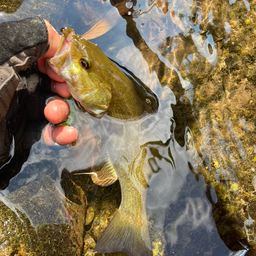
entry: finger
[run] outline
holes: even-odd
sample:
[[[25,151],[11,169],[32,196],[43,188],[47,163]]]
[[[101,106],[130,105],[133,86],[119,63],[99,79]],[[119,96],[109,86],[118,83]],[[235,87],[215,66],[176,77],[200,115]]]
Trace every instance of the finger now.
[[[59,82],[64,82],[64,81],[57,73],[53,71],[51,67],[50,67],[47,62],[46,60],[45,65],[46,73],[51,79],[56,81]]]
[[[45,58],[42,57],[38,59],[37,62],[37,66],[40,72],[44,73],[45,75],[46,73],[46,69],[45,64],[46,66],[46,62]]]
[[[61,145],[69,144],[76,140],[78,136],[78,133],[76,129],[72,127],[66,126],[59,126],[54,128],[52,132],[52,140],[58,144]]]
[[[68,98],[72,95],[71,94],[66,83],[65,82],[63,83],[57,82],[52,80],[51,83],[51,88],[52,92],[56,93],[62,97],[67,98]]]
[[[56,145],[56,143],[60,145],[64,145],[69,144],[76,140],[78,136],[78,133],[76,129],[72,127],[64,126],[56,127],[51,125],[47,125],[44,130],[43,133],[43,137],[46,144],[50,146]]]
[[[44,110],[44,114],[48,121],[54,124],[58,124],[63,122],[68,118],[69,112],[70,112],[68,103],[63,100],[59,99],[54,99],[47,104]]]
[[[48,50],[44,55],[43,57],[45,58],[49,58],[53,57],[58,48],[61,41],[61,37],[57,32],[51,25],[47,20],[44,20],[48,31],[48,41],[50,45],[49,49]]]
[[[41,72],[48,75],[50,78],[56,81],[60,82],[64,82],[64,81],[57,73],[52,70],[52,69],[48,64],[46,60],[42,57],[37,60],[37,66],[40,72]]]

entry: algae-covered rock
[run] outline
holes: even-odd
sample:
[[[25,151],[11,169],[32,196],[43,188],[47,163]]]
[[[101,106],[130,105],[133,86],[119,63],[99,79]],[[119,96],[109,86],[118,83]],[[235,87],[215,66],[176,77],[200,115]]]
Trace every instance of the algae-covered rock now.
[[[32,182],[9,194],[4,200],[14,210],[8,209],[9,216],[13,216],[5,220],[6,225],[2,227],[3,234],[7,232],[9,237],[5,244],[7,252],[11,251],[20,250],[24,251],[24,255],[43,255],[47,256],[54,255],[81,255],[83,244],[84,225],[86,210],[86,200],[85,195],[79,186],[74,184],[69,184],[70,191],[72,191],[72,195],[67,192],[69,198],[73,197],[73,202],[69,199],[61,192],[52,179],[48,176],[44,176],[38,181]],[[3,219],[7,218],[4,209],[0,215]],[[12,226],[16,226],[20,229],[10,230]],[[2,207],[8,208],[4,204]],[[14,255],[10,253],[4,255]]]
[[[14,211],[1,201],[0,204],[0,229],[1,237],[0,254],[1,256],[16,255],[14,254],[21,255],[32,256],[36,255],[30,248],[30,244],[31,236],[36,236],[36,231],[32,227],[29,222],[28,218],[22,218],[22,213],[18,211]]]

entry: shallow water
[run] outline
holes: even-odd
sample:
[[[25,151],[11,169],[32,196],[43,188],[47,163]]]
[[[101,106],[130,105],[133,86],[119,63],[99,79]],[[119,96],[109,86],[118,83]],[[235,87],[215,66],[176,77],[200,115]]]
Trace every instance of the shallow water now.
[[[70,219],[66,216],[59,218],[57,213],[61,206],[53,214],[50,209],[51,196],[64,200],[62,195],[68,196],[69,179],[76,181],[84,190],[90,205],[96,206],[103,194],[113,193],[112,188],[107,188],[104,192],[92,184],[82,176],[69,176],[72,172],[83,169],[90,170],[102,163],[107,155],[125,168],[145,151],[145,174],[148,178],[148,186],[146,204],[154,255],[243,255],[247,248],[253,249],[255,245],[255,179],[256,157],[254,112],[255,108],[255,46],[254,48],[255,1],[169,1],[138,1],[130,11],[130,15],[121,16],[114,28],[102,36],[93,40],[103,51],[106,55],[131,71],[158,95],[160,106],[158,112],[133,122],[116,120],[106,116],[99,120],[78,111],[73,124],[80,132],[79,140],[75,146],[46,146],[42,139],[33,146],[28,160],[2,193],[2,201],[22,220],[21,213],[25,213],[31,225],[71,223]],[[58,31],[62,27],[72,27],[77,34],[83,34],[110,11],[113,7],[109,2],[93,1],[40,2],[34,1],[24,1],[18,11],[11,14],[1,13],[1,21],[23,18],[34,15],[39,15],[49,20]],[[37,212],[43,208],[32,208],[28,205],[35,204],[34,195],[43,200],[45,207],[44,218]],[[45,176],[55,182],[57,194],[46,193]],[[118,185],[113,185],[115,193],[112,200],[114,205],[120,202]],[[25,193],[25,197],[19,202],[14,198]],[[3,242],[2,247],[3,251],[8,242]],[[26,189],[29,184],[31,195]],[[34,183],[37,188],[34,192]],[[109,205],[112,209],[111,199]],[[78,230],[83,234],[84,230]]]

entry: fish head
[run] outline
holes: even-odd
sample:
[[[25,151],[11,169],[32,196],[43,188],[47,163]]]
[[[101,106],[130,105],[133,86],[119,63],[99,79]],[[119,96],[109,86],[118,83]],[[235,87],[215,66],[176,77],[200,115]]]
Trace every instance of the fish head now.
[[[62,31],[63,35],[61,43],[54,57],[48,60],[49,64],[56,73],[65,80],[72,95],[80,107],[96,117],[101,117],[108,109],[112,96],[111,86],[106,81],[105,77],[104,58],[108,58],[103,53],[98,46],[86,40],[79,35],[75,35],[74,30],[67,28]]]

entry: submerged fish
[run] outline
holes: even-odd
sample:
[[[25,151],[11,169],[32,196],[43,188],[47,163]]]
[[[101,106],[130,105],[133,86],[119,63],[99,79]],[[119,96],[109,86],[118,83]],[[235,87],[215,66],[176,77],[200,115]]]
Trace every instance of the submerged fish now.
[[[128,120],[133,120],[138,119],[148,113],[152,113],[156,111],[158,107],[158,100],[154,93],[128,71],[122,72],[118,66],[113,62],[95,45],[78,35],[75,35],[72,29],[66,28],[63,32],[63,38],[60,46],[55,56],[48,61],[50,65],[67,83],[72,95],[79,105],[89,113],[98,118],[105,114],[119,119]],[[92,176],[92,180],[97,184],[103,186],[107,186],[119,179],[121,188],[122,198],[120,207],[97,243],[94,250],[100,253],[123,252],[130,256],[151,256],[152,254],[145,205],[145,201],[147,185],[147,181],[143,172],[143,164],[145,160],[144,152],[140,152],[126,170],[117,163],[112,164],[111,160],[107,160],[103,168]]]

